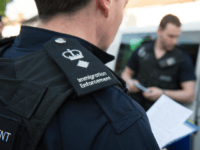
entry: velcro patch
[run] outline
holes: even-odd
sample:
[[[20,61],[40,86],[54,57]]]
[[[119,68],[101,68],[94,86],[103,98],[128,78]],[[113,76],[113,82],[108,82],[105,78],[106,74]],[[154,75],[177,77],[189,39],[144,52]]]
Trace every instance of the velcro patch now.
[[[0,150],[10,150],[12,149],[15,138],[19,125],[20,122],[16,121],[6,117],[2,116],[0,116]]]

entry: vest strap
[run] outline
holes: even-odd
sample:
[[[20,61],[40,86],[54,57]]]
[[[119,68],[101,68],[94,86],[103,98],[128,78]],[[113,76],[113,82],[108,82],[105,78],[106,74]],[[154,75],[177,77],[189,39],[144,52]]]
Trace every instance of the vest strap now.
[[[9,110],[21,116],[27,118],[25,119],[30,119],[30,118],[34,112],[41,100],[47,88],[38,85],[27,81],[17,80],[13,80],[0,78],[0,85],[5,85],[0,87],[1,95],[1,102],[2,102],[6,105]]]
[[[0,109],[0,121],[2,120],[11,125],[7,128],[1,121],[0,127],[1,127],[9,131],[8,134],[12,132],[14,136],[14,132],[17,136],[21,131],[17,132],[22,125],[26,127],[27,132],[29,136],[26,138],[31,138],[26,141],[30,142],[26,144],[29,146],[25,149],[35,150],[49,122],[65,100],[73,93],[73,89],[71,87],[63,93],[59,93],[53,90],[39,85],[29,81],[23,80],[16,80],[12,79],[0,78],[0,85],[4,85],[0,87]],[[12,142],[16,142],[14,139],[14,137]],[[7,146],[8,149],[12,147]],[[5,107],[2,107],[2,103],[3,105]]]

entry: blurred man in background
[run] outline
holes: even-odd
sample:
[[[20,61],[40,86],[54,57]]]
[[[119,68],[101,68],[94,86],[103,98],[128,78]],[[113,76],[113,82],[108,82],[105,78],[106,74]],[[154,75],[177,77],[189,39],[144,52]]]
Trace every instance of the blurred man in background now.
[[[176,101],[183,104],[191,103],[194,101],[195,89],[195,81],[194,68],[190,57],[185,53],[178,47],[176,45],[179,38],[181,34],[181,24],[180,20],[175,16],[170,14],[165,16],[164,16],[160,23],[157,33],[158,37],[157,37],[156,41],[145,43],[135,51],[133,53],[127,65],[122,74],[122,78],[126,81],[128,89],[131,93],[131,97],[136,101],[147,111],[160,96],[164,94]],[[190,138],[189,136],[184,139],[170,146],[170,150],[188,150],[188,146],[183,146],[185,142],[185,144],[189,145]],[[139,83],[146,87],[150,92],[144,92],[137,88],[134,84],[138,84]]]
[[[158,37],[155,41],[144,44],[135,51],[132,55],[127,65],[122,74],[122,78],[126,81],[128,88],[131,93],[131,97],[135,100],[147,111],[152,105],[162,94],[166,95],[180,103],[189,103],[193,102],[194,98],[195,90],[195,81],[194,68],[191,60],[189,56],[176,46],[178,39],[181,34],[181,22],[176,16],[169,14],[164,17],[161,21],[157,33]],[[134,83],[139,83],[148,88],[151,93],[143,92],[134,85]]]

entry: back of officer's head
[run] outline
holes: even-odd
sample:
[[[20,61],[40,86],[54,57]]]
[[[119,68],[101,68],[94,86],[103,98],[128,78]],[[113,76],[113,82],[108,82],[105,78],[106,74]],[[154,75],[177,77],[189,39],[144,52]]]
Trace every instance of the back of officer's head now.
[[[48,20],[52,18],[54,16],[61,13],[66,13],[70,14],[75,12],[81,9],[90,3],[93,0],[35,0],[38,10],[39,16],[41,20]]]
[[[68,31],[73,28],[78,33],[82,32],[84,35],[87,31],[88,33],[86,34],[96,36],[92,38],[94,44],[102,49],[106,50],[113,41],[116,34],[121,23],[123,16],[123,10],[127,4],[128,0],[35,0],[39,13],[40,23],[44,23],[46,27],[50,24],[47,23],[54,23],[61,26],[65,25],[63,28],[67,26]],[[84,30],[84,34],[82,31],[78,32],[77,30]],[[74,34],[74,32],[70,34],[74,35]],[[75,35],[76,36],[80,37],[79,35]],[[84,36],[83,38],[87,40]],[[69,23],[74,22],[71,24]]]

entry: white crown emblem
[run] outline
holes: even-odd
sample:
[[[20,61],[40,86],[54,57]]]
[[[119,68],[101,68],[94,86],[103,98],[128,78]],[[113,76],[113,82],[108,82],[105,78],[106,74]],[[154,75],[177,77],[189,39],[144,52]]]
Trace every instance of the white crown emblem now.
[[[81,51],[77,50],[74,49],[74,50],[67,49],[67,51],[63,52],[62,55],[64,57],[71,60],[71,61],[79,59],[84,58],[84,57]]]
[[[89,64],[90,63],[85,61],[79,60],[78,64],[77,65],[77,66],[85,68],[88,68]]]

